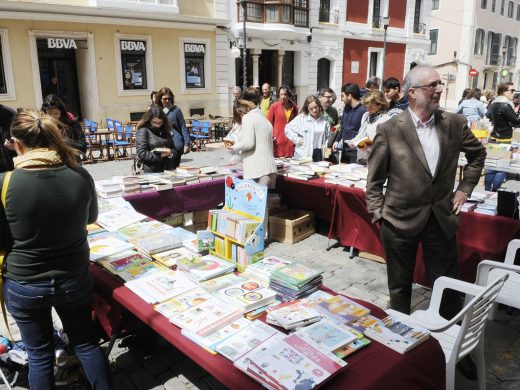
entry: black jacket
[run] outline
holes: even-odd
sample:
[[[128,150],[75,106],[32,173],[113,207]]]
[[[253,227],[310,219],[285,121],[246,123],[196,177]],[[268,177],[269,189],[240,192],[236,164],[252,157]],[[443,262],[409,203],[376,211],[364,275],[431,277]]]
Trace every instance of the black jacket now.
[[[144,172],[161,172],[165,170],[174,169],[173,157],[177,156],[177,151],[174,146],[172,138],[170,134],[160,134],[159,130],[144,128],[137,129],[136,138],[136,149],[138,158],[144,165]],[[169,148],[172,153],[172,158],[161,158],[159,153],[151,152],[156,148]]]
[[[77,120],[71,120],[65,124],[65,135],[67,144],[85,154],[87,149],[87,144],[83,130],[80,124]]]
[[[14,110],[6,106],[0,104],[0,172],[8,171],[14,169],[13,161],[13,157],[16,157],[16,152],[9,150],[4,147],[4,139],[10,139],[10,128],[12,120],[15,114]]]
[[[493,124],[493,130],[490,137],[497,139],[512,139],[513,127],[520,126],[520,119],[514,111],[510,100],[503,96],[498,96],[491,105],[488,111],[488,116],[491,120]]]

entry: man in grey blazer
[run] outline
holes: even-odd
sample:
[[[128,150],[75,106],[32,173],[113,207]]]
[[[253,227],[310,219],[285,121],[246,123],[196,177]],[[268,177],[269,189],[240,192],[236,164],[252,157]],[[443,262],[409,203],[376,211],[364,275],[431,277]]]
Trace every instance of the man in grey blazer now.
[[[410,314],[412,284],[418,246],[421,242],[427,274],[432,283],[440,276],[458,277],[458,265],[456,233],[459,222],[460,209],[478,182],[483,168],[486,155],[485,147],[471,134],[464,116],[438,110],[443,87],[439,74],[430,66],[416,66],[407,75],[403,84],[404,93],[409,97],[409,108],[378,127],[368,162],[368,178],[366,199],[372,222],[381,224],[381,239],[385,250],[390,298],[390,305],[393,309]],[[444,296],[440,314],[449,319],[461,309],[461,300],[452,292],[452,296]],[[464,169],[464,176],[453,193],[459,155],[461,151],[465,153],[468,162]],[[386,192],[382,188],[387,181]]]

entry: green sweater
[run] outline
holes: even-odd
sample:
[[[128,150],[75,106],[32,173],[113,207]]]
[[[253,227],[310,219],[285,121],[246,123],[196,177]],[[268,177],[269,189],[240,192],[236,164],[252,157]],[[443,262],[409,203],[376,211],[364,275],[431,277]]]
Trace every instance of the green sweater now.
[[[5,260],[7,265],[5,276],[16,281],[26,281],[53,278],[61,279],[84,272],[88,266],[89,258],[86,225],[96,221],[98,213],[96,192],[93,181],[87,171],[80,167],[71,168],[64,166],[56,168],[36,170],[14,169],[8,187],[6,199],[6,210],[0,205],[0,248],[11,248]],[[0,186],[3,182],[5,174],[0,174]],[[7,237],[9,230],[12,238]]]

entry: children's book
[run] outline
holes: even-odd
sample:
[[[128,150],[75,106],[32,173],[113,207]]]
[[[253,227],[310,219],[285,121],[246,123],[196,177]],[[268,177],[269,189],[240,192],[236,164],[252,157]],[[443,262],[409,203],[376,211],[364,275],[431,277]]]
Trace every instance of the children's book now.
[[[184,273],[168,270],[170,271],[154,273],[125,283],[126,287],[127,287],[147,302],[152,304],[162,302],[193,289],[197,287],[195,283],[186,277]]]
[[[198,252],[203,252],[216,249],[215,248],[215,235],[211,232],[208,230],[198,230],[197,232],[197,236]]]
[[[128,206],[116,208],[99,214],[98,219],[96,223],[104,228],[108,231],[115,231],[132,224],[140,221],[147,218],[146,216],[137,212],[132,208],[128,204]]]
[[[349,324],[370,313],[370,309],[367,308],[347,298],[340,295],[337,295],[330,299],[319,303],[316,308],[321,314],[338,323]]]
[[[236,320],[242,316],[242,312],[227,304],[215,298],[212,298],[196,306],[185,310],[180,313],[173,316],[169,319],[172,323],[188,331],[203,337],[208,335]]]
[[[370,338],[377,341],[398,352],[403,354],[414,348],[430,338],[430,331],[424,328],[414,324],[408,323],[400,319],[401,316],[396,312],[392,310],[387,311],[391,314],[382,320],[383,325],[375,324],[365,330],[365,335]]]
[[[129,281],[154,272],[164,271],[166,269],[159,266],[143,255],[132,250],[128,250],[114,255],[109,256],[103,259],[98,261],[98,263],[111,273],[119,277],[125,281]]]
[[[292,261],[283,259],[274,256],[270,256],[253,264],[249,265],[246,269],[246,273],[264,281],[269,281],[270,274],[275,270],[284,267],[292,263]]]
[[[154,306],[154,309],[165,316],[165,317],[169,318],[185,310],[198,305],[212,298],[212,295],[200,288],[196,288],[185,293],[179,295]]]
[[[294,286],[296,290],[309,283],[313,280],[319,277],[323,274],[323,271],[311,268],[305,265],[298,263],[292,263],[284,267],[273,270],[271,279],[275,281],[288,287]]]
[[[303,302],[300,299],[292,302],[286,302],[269,308],[268,311],[267,321],[274,324],[289,330],[316,322],[320,320],[322,316],[318,311],[309,307]]]
[[[325,301],[334,297],[334,295],[333,295],[321,290],[317,290],[319,291],[316,291],[301,300],[304,302],[310,307],[314,308],[321,302]]]
[[[182,241],[176,234],[169,232],[159,232],[158,234],[150,235],[132,240],[132,243],[140,250],[147,254],[151,255],[162,252],[172,249],[177,248],[182,246]]]
[[[216,293],[216,296],[226,302],[240,309],[244,312],[250,311],[273,302],[275,300],[276,292],[266,287],[261,282],[251,279],[223,288]]]
[[[160,232],[166,231],[170,231],[173,229],[171,227],[163,223],[153,220],[155,221],[144,221],[135,223],[124,227],[119,229],[119,233],[125,237],[129,241]]]
[[[355,340],[354,340],[345,346],[341,347],[334,351],[333,350],[333,354],[342,359],[367,346],[372,342],[366,337],[362,337]]]
[[[250,326],[239,331],[228,338],[218,345],[217,345],[215,350],[231,361],[235,361],[267,340],[274,337],[280,340],[286,336],[283,333],[268,325],[261,321],[253,321]]]
[[[358,331],[362,333],[364,333],[367,328],[373,325],[380,324],[378,325],[383,325],[380,319],[370,315],[366,315],[350,323],[349,322],[349,326]]]
[[[329,352],[320,350],[316,345],[308,343],[297,335],[293,334],[281,340],[270,340],[251,351],[236,361],[234,365],[255,379],[271,388],[284,389],[311,389],[320,385],[342,370],[348,364]]]
[[[192,252],[187,249],[188,248],[180,247],[174,249],[152,255],[153,258],[159,262],[167,267],[172,269],[189,270],[190,266],[188,265],[194,262],[197,263],[197,260],[200,264],[200,255]]]
[[[204,263],[197,267],[190,269],[188,276],[196,281],[204,281],[224,274],[233,272],[235,269],[235,265],[227,261],[219,259],[216,256],[207,255],[202,257]]]
[[[207,350],[211,352],[216,353],[216,346],[228,338],[232,336],[241,330],[248,327],[253,323],[244,318],[240,318],[204,337],[199,336],[195,333],[190,332],[183,329],[181,332],[182,334]]]
[[[340,324],[338,325],[326,320],[322,320],[318,322],[302,328],[294,332],[303,339],[307,341],[313,342],[331,352],[333,352],[338,349],[345,346],[351,342],[357,339],[357,336],[352,333],[349,328]]]
[[[203,288],[210,293],[213,293],[224,288],[235,284],[240,283],[246,280],[244,277],[237,275],[233,273],[228,274],[224,275],[208,280],[199,282],[199,286]]]
[[[106,237],[95,239],[96,235],[89,239],[90,253],[90,261],[97,261],[107,257],[108,256],[125,251],[133,248],[133,245],[121,240],[111,237]]]

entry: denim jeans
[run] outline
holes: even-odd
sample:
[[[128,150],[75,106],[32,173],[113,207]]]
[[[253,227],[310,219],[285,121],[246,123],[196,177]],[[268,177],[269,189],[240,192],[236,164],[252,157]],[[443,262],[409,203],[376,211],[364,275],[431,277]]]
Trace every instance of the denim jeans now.
[[[29,383],[31,390],[43,390],[54,389],[54,360],[53,327],[51,313],[51,307],[55,308],[63,324],[64,329],[76,354],[79,358],[89,381],[94,389],[110,389],[107,363],[103,354],[98,345],[91,314],[91,305],[93,297],[92,283],[88,271],[82,275],[60,280],[48,279],[26,282],[19,282],[9,279],[5,279],[4,290],[6,306],[19,327],[22,339],[27,348],[29,361]]]
[[[496,192],[501,186],[506,179],[508,173],[499,171],[492,170],[488,170],[486,171],[485,180],[485,190],[488,191],[492,191]]]

